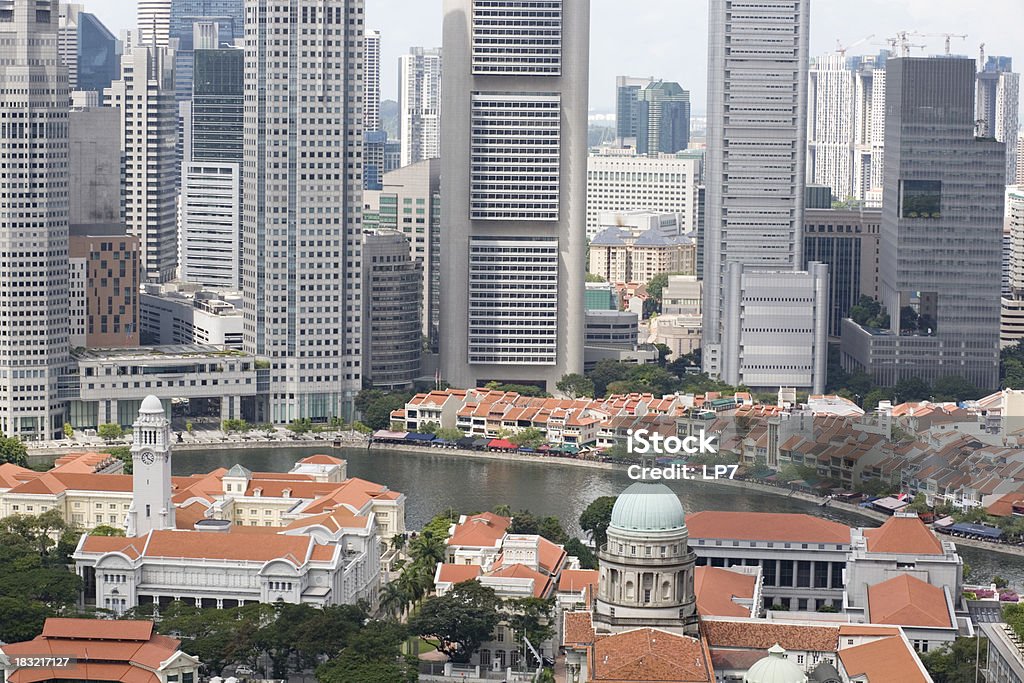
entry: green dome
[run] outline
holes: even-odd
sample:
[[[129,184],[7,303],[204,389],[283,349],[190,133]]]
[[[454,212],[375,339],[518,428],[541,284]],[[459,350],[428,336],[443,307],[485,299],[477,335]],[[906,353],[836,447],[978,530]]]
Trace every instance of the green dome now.
[[[660,531],[681,529],[685,527],[685,514],[678,496],[664,484],[656,483],[635,482],[619,495],[612,509],[610,527],[632,531]]]
[[[768,650],[768,655],[758,661],[748,670],[743,679],[744,683],[806,683],[809,679],[800,668],[786,657],[786,651],[777,644]]]

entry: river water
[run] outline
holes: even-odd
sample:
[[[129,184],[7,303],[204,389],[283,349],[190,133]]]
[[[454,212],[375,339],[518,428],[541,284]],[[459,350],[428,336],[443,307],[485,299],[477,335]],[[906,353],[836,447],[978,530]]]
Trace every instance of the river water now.
[[[435,515],[451,508],[460,513],[480,512],[505,503],[514,511],[525,509],[537,514],[558,516],[569,533],[582,536],[578,523],[580,514],[592,500],[600,496],[616,495],[632,482],[624,471],[586,468],[560,464],[554,459],[544,459],[537,462],[458,457],[453,455],[392,450],[334,449],[321,445],[304,448],[261,448],[174,453],[172,466],[174,475],[187,475],[240,464],[254,471],[287,472],[299,458],[323,452],[348,460],[348,474],[380,483],[407,495],[407,527],[418,530]],[[852,526],[878,526],[878,521],[784,496],[697,481],[669,482],[678,493],[687,513],[705,510],[790,512],[814,514]],[[996,574],[1005,577],[1016,590],[1024,589],[1024,558],[961,545],[959,552],[972,569],[972,580],[987,580]]]

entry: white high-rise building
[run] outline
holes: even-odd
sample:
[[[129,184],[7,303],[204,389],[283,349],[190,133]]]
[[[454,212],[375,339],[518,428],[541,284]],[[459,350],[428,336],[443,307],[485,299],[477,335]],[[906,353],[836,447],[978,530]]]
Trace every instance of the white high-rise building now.
[[[59,0],[59,13],[58,44],[62,63],[67,67],[69,87],[71,91],[77,90],[78,33],[78,14],[84,10],[84,5],[69,3]]]
[[[1017,159],[1016,174],[1016,185],[1024,185],[1024,133],[1018,134],[1016,155]]]
[[[562,375],[583,370],[587,115],[590,0],[445,0],[443,46],[446,60],[441,165],[443,277],[441,281],[441,373],[453,386],[472,387],[489,380],[537,383],[551,389]]]
[[[414,46],[409,53],[399,57],[399,93],[401,160],[403,166],[440,156],[442,55],[440,49],[429,49]]]
[[[679,220],[679,231],[684,234],[697,230],[698,217],[698,193],[701,176],[702,158],[700,154],[684,154],[677,155],[642,156],[618,154],[591,154],[587,161],[587,188],[586,229],[588,239],[592,239],[602,226],[601,213],[627,213],[637,211],[678,214]]]
[[[0,309],[0,434],[27,439],[51,439],[61,437],[66,403],[58,396],[58,380],[69,364],[68,259],[68,76],[58,54],[58,17],[56,3],[15,0],[3,6],[8,20],[0,23],[0,85],[4,93],[0,105],[0,179]]]
[[[119,108],[121,115],[121,141],[125,162],[125,222],[130,233],[141,239],[143,279],[152,282],[165,282],[175,278],[177,265],[177,226],[176,187],[179,170],[176,165],[176,151],[178,118],[174,90],[174,52],[166,48],[141,45],[124,54],[121,61],[121,78],[104,91],[105,105]]]
[[[241,210],[238,163],[186,162],[182,170],[182,188],[180,200],[181,225],[181,279],[196,283],[215,289],[238,290],[240,283],[240,256],[239,221]]]
[[[807,183],[830,186],[834,198],[841,200],[854,199],[865,201],[872,205],[880,205],[882,183],[882,154],[884,134],[884,62],[887,55],[847,57],[844,51],[824,55],[812,61],[808,76],[807,155]]]
[[[271,363],[269,405],[259,406],[260,420],[284,424],[298,418],[325,419],[335,415],[351,419],[352,403],[361,386],[361,242],[363,111],[364,4],[362,0],[268,0],[246,9],[245,79],[247,98],[244,115],[243,242],[242,270],[246,351],[264,357]]]
[[[824,310],[828,301],[819,301],[823,265],[816,264],[812,274],[796,275],[802,266],[807,99],[807,58],[810,3],[806,0],[710,0],[709,75],[705,234],[703,360],[704,370],[728,383],[762,387],[779,386],[800,377],[800,385],[818,393],[824,389],[824,360],[827,349],[826,326],[818,327],[791,315],[792,326],[780,326],[781,316],[772,325],[754,325],[754,317],[734,314],[748,304],[756,306],[750,283],[757,282],[757,297],[785,308],[785,301],[799,300],[801,309]],[[773,346],[785,352],[772,353]]]
[[[364,131],[376,131],[381,129],[380,116],[380,94],[381,38],[380,31],[367,29],[364,34],[365,56],[364,85]]]
[[[1018,175],[1017,156],[1018,151],[1020,74],[1012,71],[1012,62],[1009,57],[999,56],[990,56],[977,76],[976,115],[979,137],[992,137],[1006,145],[1006,185],[1015,184]]]
[[[169,47],[171,10],[172,0],[138,0],[137,7],[138,45],[155,45],[159,47]],[[126,52],[130,46],[125,45]],[[135,47],[134,43],[131,47]]]

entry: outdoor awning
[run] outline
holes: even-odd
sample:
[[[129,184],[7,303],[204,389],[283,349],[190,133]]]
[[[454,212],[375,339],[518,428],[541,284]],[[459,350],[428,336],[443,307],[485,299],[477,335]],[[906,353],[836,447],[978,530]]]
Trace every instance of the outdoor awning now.
[[[1003,534],[1002,530],[1000,529],[973,523],[957,523],[950,527],[951,533],[960,533],[970,535],[979,536],[990,539],[999,539]]]
[[[410,441],[425,442],[433,441],[436,437],[432,434],[424,433],[411,432],[405,436],[406,440]]]
[[[408,433],[406,432],[400,432],[382,429],[374,432],[373,437],[375,439],[383,439],[404,440]]]
[[[470,437],[463,437],[456,440],[456,445],[461,448],[473,448],[474,444],[476,440]]]
[[[517,449],[517,446],[511,442],[505,439],[492,439],[487,445],[488,448],[495,449],[502,449],[513,450]]]

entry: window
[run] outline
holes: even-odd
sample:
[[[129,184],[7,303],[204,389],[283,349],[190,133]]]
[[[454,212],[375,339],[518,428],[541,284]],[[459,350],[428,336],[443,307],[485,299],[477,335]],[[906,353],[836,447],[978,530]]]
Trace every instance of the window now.
[[[902,180],[900,184],[900,216],[904,218],[923,218],[936,219],[941,217],[941,203],[942,185],[941,181],[931,180]]]

